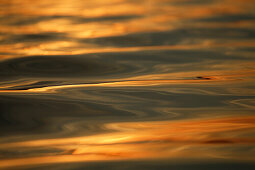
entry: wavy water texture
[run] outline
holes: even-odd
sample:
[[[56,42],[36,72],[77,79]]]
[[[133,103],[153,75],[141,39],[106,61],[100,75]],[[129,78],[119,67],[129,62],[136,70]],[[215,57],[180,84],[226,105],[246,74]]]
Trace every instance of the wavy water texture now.
[[[51,151],[42,151],[41,156],[37,157],[21,158],[1,161],[0,167],[22,165],[48,163],[73,162],[95,160],[114,160],[148,158],[179,158],[191,157],[202,157],[247,160],[254,160],[254,148],[252,144],[255,142],[255,138],[247,138],[248,133],[243,136],[244,132],[254,133],[255,121],[254,115],[251,117],[241,117],[217,119],[212,120],[192,121],[168,122],[164,121],[158,122],[148,122],[116,123],[104,125],[108,128],[120,131],[111,133],[93,136],[70,138],[39,140],[13,143],[12,142],[1,146],[10,150],[22,147],[31,150],[29,154],[34,151],[38,152],[38,147],[43,148],[51,148]],[[228,145],[234,145],[237,150],[247,146],[251,149],[238,153],[244,155],[240,158],[234,151],[224,148]]]
[[[254,55],[255,39],[255,2],[251,0],[110,0],[70,0],[58,1],[44,0],[40,1],[28,0],[0,0],[0,169],[153,169],[255,169],[255,114],[255,60]]]

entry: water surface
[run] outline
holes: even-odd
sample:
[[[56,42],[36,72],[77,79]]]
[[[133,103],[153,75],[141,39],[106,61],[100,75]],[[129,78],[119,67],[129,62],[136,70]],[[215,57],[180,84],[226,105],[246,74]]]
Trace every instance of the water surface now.
[[[39,1],[29,0],[0,0],[0,168],[5,169],[151,169],[253,169],[255,165],[255,59],[255,2],[251,0],[99,0],[64,0],[60,1],[44,0]]]

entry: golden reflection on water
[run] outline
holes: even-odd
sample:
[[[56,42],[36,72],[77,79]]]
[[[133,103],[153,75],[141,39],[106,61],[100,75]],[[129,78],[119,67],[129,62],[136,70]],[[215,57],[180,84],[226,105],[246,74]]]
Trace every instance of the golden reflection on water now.
[[[132,33],[173,30],[174,29],[189,26],[194,27],[217,28],[221,27],[228,28],[252,28],[255,26],[254,22],[249,21],[245,21],[222,23],[201,23],[183,22],[193,19],[197,19],[222,15],[237,15],[246,12],[246,10],[253,9],[253,1],[249,1],[241,2],[237,0],[231,1],[227,0],[208,5],[203,4],[182,6],[173,4],[183,3],[178,1],[158,0],[142,1],[114,0],[105,2],[100,0],[88,0],[84,1],[80,0],[73,1],[67,0],[60,3],[48,0],[40,1],[16,1],[1,1],[2,7],[1,14],[7,19],[1,21],[2,23],[0,30],[5,35],[1,35],[3,40],[8,39],[8,34],[16,35],[27,34],[50,33],[63,33],[67,34],[67,40],[63,41],[45,42],[18,42],[14,44],[5,44],[1,45],[1,51],[9,53],[15,50],[16,55],[22,56],[27,55],[35,55],[80,54],[90,52],[119,51],[115,48],[103,47],[98,47],[94,45],[78,43],[76,39],[85,38],[91,38],[113,36],[124,35]],[[232,40],[229,42],[213,42],[216,40],[212,40],[198,41],[196,45],[183,41],[183,47],[192,48],[200,48],[207,44],[205,48],[214,48],[219,46],[226,47],[232,46],[241,42]],[[112,23],[108,21],[98,22],[97,19],[101,17],[118,17],[121,16],[138,16],[132,20],[117,20],[117,22]],[[254,48],[254,42],[247,40],[241,40],[248,47],[250,43]],[[82,22],[75,21],[75,17],[86,18],[90,18]],[[1,58],[10,57],[12,56],[2,56]],[[130,50],[126,46],[124,50]],[[158,47],[147,47],[152,49]],[[25,24],[31,20],[33,22]],[[20,23],[16,27],[16,22]],[[177,47],[183,48],[179,44]],[[159,45],[158,49],[162,48]],[[118,50],[123,50],[123,47]]]
[[[131,159],[160,158],[204,158],[218,158],[244,160],[249,160],[254,161],[255,157],[249,152],[242,155],[234,154],[227,150],[224,151],[224,146],[232,146],[241,147],[247,145],[253,145],[255,141],[255,137],[243,136],[243,134],[254,134],[255,122],[255,116],[250,117],[217,118],[209,120],[192,120],[171,122],[167,121],[116,123],[106,124],[105,128],[114,130],[115,132],[97,135],[70,138],[50,139],[20,142],[11,143],[2,145],[1,148],[16,148],[24,147],[28,148],[39,147],[60,148],[66,150],[59,155],[27,158],[11,159],[0,161],[0,167],[17,166],[24,165],[48,163],[73,162],[97,160],[112,160]]]
[[[0,0],[0,7],[0,168],[63,163],[101,161],[176,159],[220,160],[254,162],[255,123],[254,110],[255,67],[254,52],[255,4],[254,0],[110,0],[64,0],[60,1],[44,0]]]

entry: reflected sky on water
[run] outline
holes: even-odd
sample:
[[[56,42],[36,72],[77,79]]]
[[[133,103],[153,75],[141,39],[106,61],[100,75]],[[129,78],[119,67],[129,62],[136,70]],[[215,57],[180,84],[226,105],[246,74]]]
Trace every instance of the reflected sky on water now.
[[[88,0],[43,0],[39,1],[29,0],[0,0],[0,169],[148,169],[251,169],[255,167],[255,66],[255,11],[255,0]]]

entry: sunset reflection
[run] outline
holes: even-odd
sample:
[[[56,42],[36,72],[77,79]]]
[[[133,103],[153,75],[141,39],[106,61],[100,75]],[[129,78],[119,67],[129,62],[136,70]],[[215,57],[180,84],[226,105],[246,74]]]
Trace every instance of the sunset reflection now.
[[[255,169],[255,147],[255,119],[254,115],[255,107],[255,68],[254,52],[255,42],[255,4],[254,0],[110,0],[64,0],[60,1],[44,0],[40,1],[28,0],[1,0],[0,5],[0,169],[143,169],[239,169]]]
[[[20,165],[48,163],[73,162],[96,160],[108,160],[131,159],[158,158],[198,158],[202,159],[215,158],[246,160],[254,161],[255,158],[252,152],[248,152],[241,156],[238,154],[234,154],[227,150],[224,152],[224,146],[237,147],[241,148],[246,145],[253,145],[255,138],[248,135],[254,134],[255,124],[255,117],[235,117],[231,118],[218,118],[210,120],[194,120],[170,122],[166,121],[152,122],[140,122],[120,123],[106,124],[105,127],[117,132],[91,136],[42,140],[38,140],[14,143],[5,144],[0,147],[7,148],[17,148],[21,147],[33,150],[33,148],[38,147],[58,148],[64,151],[58,155],[29,158],[10,159],[1,161],[1,167],[15,166]],[[197,150],[198,146],[201,149]]]

